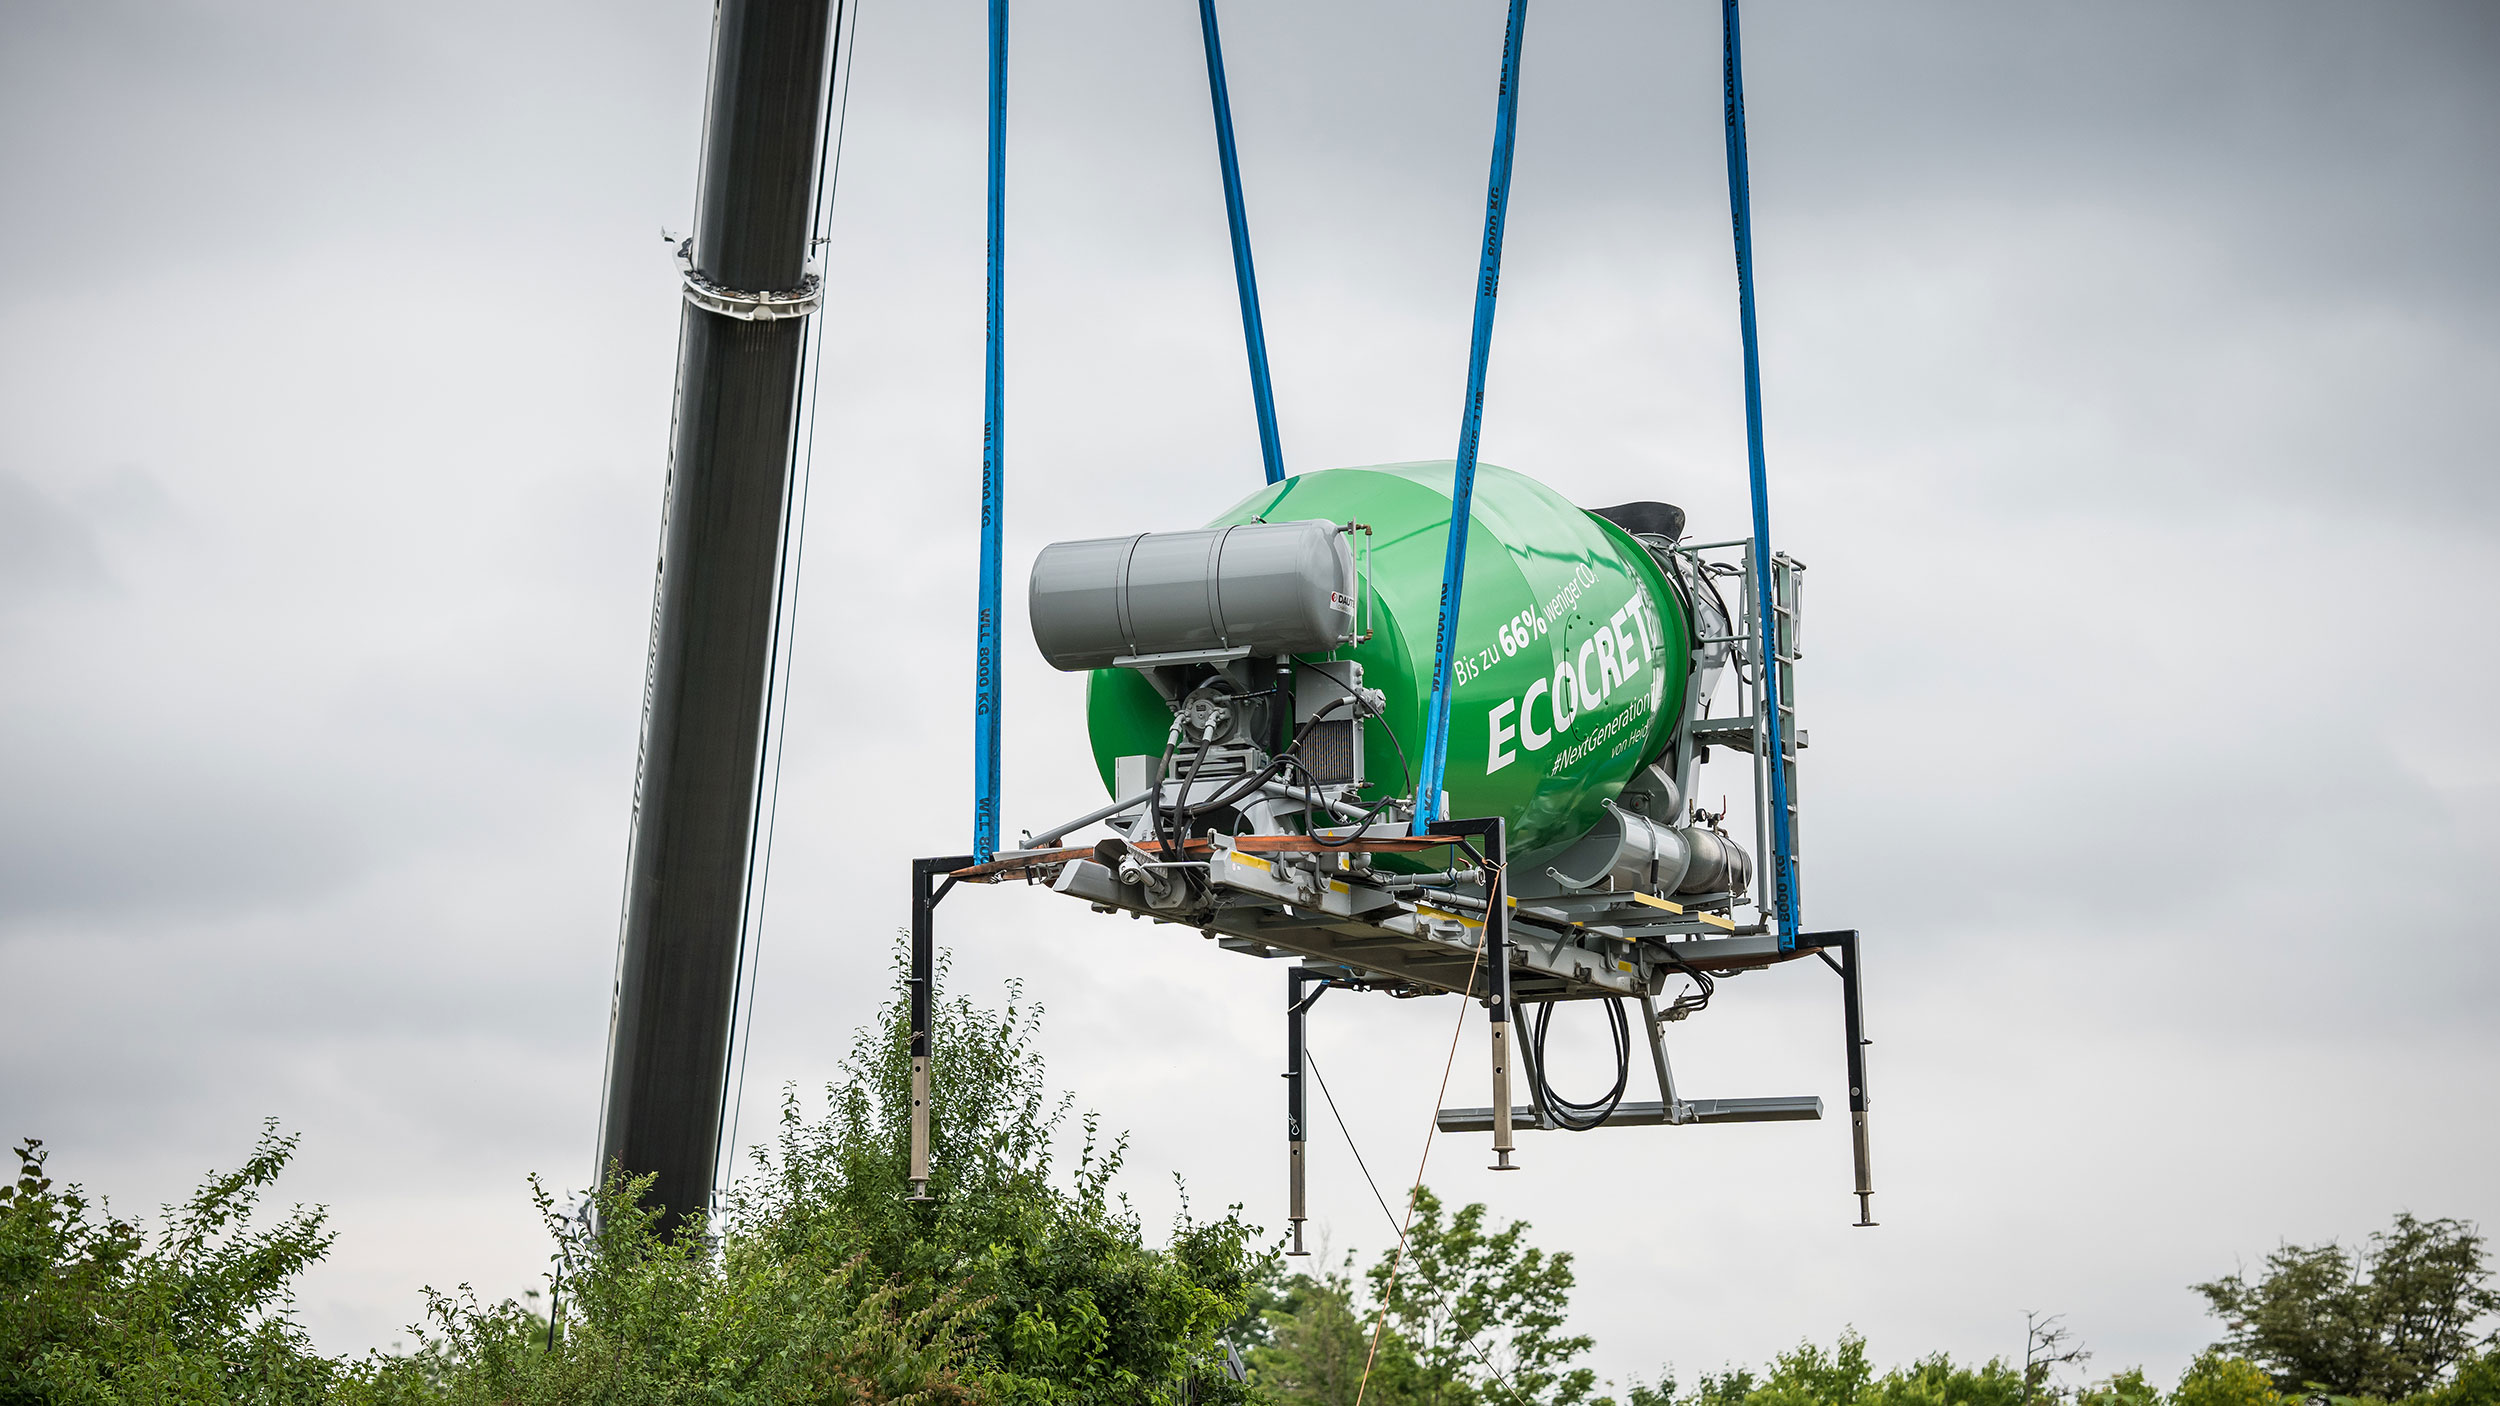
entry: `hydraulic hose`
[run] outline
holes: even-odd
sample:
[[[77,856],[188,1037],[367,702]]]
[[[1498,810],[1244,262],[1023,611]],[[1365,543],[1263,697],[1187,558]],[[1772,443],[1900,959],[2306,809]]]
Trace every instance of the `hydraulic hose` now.
[[[1629,1022],[1623,998],[1607,998],[1604,1003],[1608,1011],[1616,1058],[1616,1073],[1612,1087],[1601,1100],[1585,1104],[1563,1098],[1552,1089],[1547,1073],[1546,1039],[1554,1001],[1538,1002],[1529,1019],[1529,1037],[1534,1058],[1530,1072],[1539,1100],[1563,1129],[1571,1131],[1588,1131],[1603,1125],[1620,1104],[1628,1084],[1630,1064]]]

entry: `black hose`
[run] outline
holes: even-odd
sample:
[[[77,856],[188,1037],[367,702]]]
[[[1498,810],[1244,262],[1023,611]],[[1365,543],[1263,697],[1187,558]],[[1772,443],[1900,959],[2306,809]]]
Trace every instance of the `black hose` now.
[[[1664,1018],[1669,1019],[1682,1019],[1706,1009],[1715,991],[1715,982],[1706,972],[1694,967],[1679,955],[1669,952],[1668,959],[1694,983],[1694,990],[1676,997]]]
[[[1327,671],[1318,661],[1298,660],[1348,691],[1346,695],[1324,706],[1292,730],[1286,748],[1257,771],[1236,779],[1211,799],[1193,804],[1187,799],[1211,744],[1202,742],[1180,782],[1180,798],[1167,805],[1162,798],[1163,784],[1180,738],[1176,731],[1158,765],[1149,804],[1154,834],[1168,854],[1185,841],[1193,818],[1228,808],[1252,794],[1288,767],[1302,771],[1306,802],[1315,817],[1321,811],[1307,771],[1297,753],[1312,726],[1340,708],[1355,704],[1358,717],[1378,715],[1364,713],[1350,685]],[[1314,836],[1316,843],[1333,848],[1349,844],[1399,799],[1393,792],[1367,807],[1354,822],[1355,834],[1337,842]],[[1392,729],[1389,736],[1411,785],[1411,776],[1401,744]],[[1260,694],[1235,695],[1249,699]],[[1268,691],[1282,697],[1282,689]]]
[[[1157,836],[1161,843],[1161,853],[1166,860],[1178,858],[1188,837],[1189,823],[1188,817],[1196,813],[1189,803],[1189,794],[1213,746],[1212,733],[1207,740],[1200,742],[1188,768],[1181,781],[1180,797],[1169,809],[1175,820],[1175,833],[1168,834],[1160,822],[1164,808],[1158,806]]]
[[[1530,1074],[1540,1103],[1550,1112],[1559,1126],[1570,1131],[1588,1131],[1603,1125],[1620,1105],[1628,1084],[1630,1065],[1629,1021],[1623,998],[1605,998],[1618,1065],[1612,1087],[1602,1099],[1588,1104],[1565,1099],[1554,1091],[1547,1074],[1546,1039],[1554,1001],[1539,1002],[1532,1009],[1528,1023],[1533,1062]]]
[[[1209,744],[1201,744],[1188,776],[1183,779],[1181,799],[1167,806],[1157,800],[1158,838],[1163,835],[1159,818],[1166,812],[1177,817],[1192,817],[1225,809],[1254,792],[1288,766],[1299,766],[1298,748],[1309,726],[1351,699],[1345,699],[1324,708],[1298,730],[1286,748],[1256,772],[1234,779],[1230,785],[1209,800],[1192,804],[1187,801],[1187,788],[1197,777],[1196,765],[1203,762]],[[1168,766],[1171,753],[1168,749],[1163,762]]]

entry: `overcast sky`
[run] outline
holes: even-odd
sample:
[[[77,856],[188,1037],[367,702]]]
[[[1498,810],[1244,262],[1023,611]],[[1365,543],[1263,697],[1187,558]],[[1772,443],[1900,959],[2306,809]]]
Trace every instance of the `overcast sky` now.
[[[2106,1371],[2141,1362],[2166,1381],[2214,1332],[2187,1288],[2292,1240],[2361,1237],[2402,1209],[2500,1223],[2500,882],[2500,472],[2500,11],[2484,5],[1765,4],[1745,34],[1775,535],[1811,567],[1802,701],[1808,920],[1865,930],[1880,1230],[1850,1229],[1846,1122],[1528,1136],[1520,1176],[1488,1177],[1480,1137],[1441,1141],[1428,1176],[1580,1257],[1579,1320],[1608,1375],[1749,1361],[1854,1323],[1881,1361],[2020,1352],[2024,1308],[2063,1312]],[[544,1264],[523,1178],[579,1185],[592,1161],[680,306],[663,230],[689,223],[710,15],[689,3],[369,6],[20,0],[0,18],[0,791],[0,1133],[45,1137],[57,1172],[142,1211],[241,1159],[265,1115],[304,1135],[287,1195],[330,1205],[342,1238],[302,1305],[325,1348],[389,1344],[429,1284],[517,1292]],[[964,848],[981,379],[981,7],[867,0],[828,264],[827,345],[788,749],[744,1125],[751,1138],[786,1084],[816,1090],[881,995],[909,857]],[[1026,4],[1014,37],[1007,434],[1009,579],[1052,539],[1198,524],[1259,482],[1193,5],[1177,0]],[[1742,531],[1744,432],[1711,5],[1539,0],[1526,35],[1517,174],[1483,452],[1587,504],[1666,498],[1711,536]],[[1290,469],[1445,456],[1454,451],[1503,16],[1501,4],[1231,3],[1225,42]],[[1019,889],[948,901],[957,986],[993,1002],[1010,976],[1042,1003],[1052,1079],[1134,1138],[1130,1193],[1159,1225],[1182,1173],[1196,1202],[1282,1225],[1280,967]],[[1811,963],[1730,982],[1674,1046],[1693,1095],[1841,1094],[1835,981]],[[1414,1167],[1455,1005],[1336,996],[1316,1008],[1312,1044],[1383,1178]],[[1033,653],[1010,589],[1007,825],[1038,828],[1098,801],[1073,679]],[[1314,1136],[1314,1203],[1330,1245],[1375,1253],[1389,1237],[1332,1127]],[[1574,1039],[1565,1088],[1600,1077],[1595,1044]],[[1484,1102],[1474,1040],[1452,1098]]]

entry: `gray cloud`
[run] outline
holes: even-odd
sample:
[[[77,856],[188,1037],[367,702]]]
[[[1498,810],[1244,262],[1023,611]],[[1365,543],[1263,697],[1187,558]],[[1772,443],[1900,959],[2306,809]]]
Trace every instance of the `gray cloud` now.
[[[7,593],[0,598],[13,606],[60,592],[93,589],[109,581],[92,529],[77,514],[56,501],[35,484],[15,474],[0,474],[0,590]]]

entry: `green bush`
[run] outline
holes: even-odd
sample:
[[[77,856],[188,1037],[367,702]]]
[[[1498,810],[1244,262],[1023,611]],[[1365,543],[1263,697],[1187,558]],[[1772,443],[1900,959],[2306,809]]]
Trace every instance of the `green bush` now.
[[[2285,1399],[2277,1391],[2267,1371],[2250,1362],[2210,1350],[2198,1356],[2186,1370],[2171,1397],[2171,1406],[2281,1406]]]
[[[296,1143],[269,1126],[243,1167],[211,1176],[187,1203],[165,1208],[166,1232],[152,1248],[137,1224],[117,1219],[75,1185],[55,1189],[40,1140],[29,1139],[15,1151],[21,1167],[15,1185],[0,1188],[0,1403],[298,1403],[325,1401],[341,1373],[318,1354],[291,1315],[293,1280],[322,1257],[333,1241],[321,1209],[296,1208],[270,1229],[249,1225],[261,1192],[275,1181]]]
[[[646,1183],[609,1179],[586,1222],[563,1217],[542,1189],[536,1194],[558,1249],[563,1312],[549,1352],[544,1323],[519,1305],[432,1294],[417,1353],[367,1368],[357,1387],[370,1402],[873,1402],[1143,1403],[1239,1399],[1239,1388],[1221,1371],[1220,1331],[1242,1315],[1264,1264],[1237,1213],[1203,1224],[1183,1212],[1165,1247],[1147,1244],[1138,1216],[1109,1192],[1125,1150],[1083,1119],[1081,1152],[1064,1185],[1054,1174],[1053,1141],[1068,1124],[1069,1100],[1049,1098],[1034,1037],[1037,1011],[982,1011],[964,999],[935,1000],[931,1202],[907,1199],[910,1079],[907,970],[898,961],[893,996],[878,1023],[861,1032],[819,1119],[786,1095],[779,1130],[710,1220],[662,1237],[657,1216],[638,1201]]]
[[[74,1185],[56,1188],[39,1141],[18,1148],[18,1180],[0,1188],[0,1406],[163,1403],[384,1406],[615,1406],[911,1403],[915,1406],[1353,1406],[1586,1406],[1613,1406],[1581,1359],[1592,1340],[1568,1330],[1573,1258],[1528,1245],[1524,1222],[1491,1228],[1481,1203],[1452,1211],[1419,1188],[1405,1250],[1357,1275],[1355,1262],[1288,1278],[1237,1210],[1203,1223],[1183,1209],[1160,1246],[1112,1188],[1126,1148],[1047,1090],[1032,1011],[1012,985],[1003,1011],[935,995],[931,1199],[909,1198],[908,983],[899,951],[890,1002],[859,1034],[820,1115],[785,1094],[778,1128],[713,1214],[664,1233],[643,1181],[611,1173],[578,1218],[532,1181],[555,1251],[553,1323],[524,1302],[428,1291],[414,1352],[334,1361],[316,1352],[291,1312],[295,1283],[332,1245],[322,1209],[297,1207],[264,1228],[253,1217],[296,1146],[270,1125],[240,1170],[211,1176],[153,1237]],[[1861,1336],[1845,1331],[1830,1350],[1805,1341],[1761,1370],[1729,1366],[1680,1391],[1673,1376],[1624,1383],[1625,1406],[2391,1406],[2500,1406],[2500,1358],[2477,1328],[2496,1306],[2477,1229],[2403,1216],[2356,1257],[2334,1247],[2282,1247],[2254,1283],[2236,1275],[2199,1286],[2231,1336],[2194,1360],[2167,1396],[2135,1369],[2077,1388],[2050,1379],[2085,1354],[2036,1322],[2030,1368],[1929,1356],[1878,1375]],[[1223,1369],[1232,1347],[1249,1350],[1246,1384]],[[1073,1167],[1053,1157],[1064,1138],[1077,1144]]]
[[[767,1403],[1222,1403],[1244,1396],[1223,1368],[1225,1328],[1240,1323],[1271,1269],[1237,1213],[1200,1223],[1184,1208],[1165,1245],[1149,1245],[1137,1214],[1110,1191],[1126,1149],[1046,1093],[1032,1010],[982,1011],[963,999],[937,1001],[931,1202],[906,1200],[909,1096],[906,972],[898,959],[893,996],[876,1025],[862,1031],[820,1118],[786,1097],[779,1131],[714,1215],[664,1235],[641,1181],[610,1175],[584,1218],[564,1216],[544,1188],[532,1188],[556,1247],[557,1327],[521,1302],[428,1291],[414,1352],[342,1362],[321,1357],[291,1316],[293,1281],[331,1246],[321,1210],[297,1209],[271,1229],[251,1228],[256,1200],[282,1170],[296,1143],[270,1129],[242,1170],[212,1179],[169,1219],[159,1242],[46,1176],[40,1144],[21,1147],[18,1183],[0,1190],[0,1403],[346,1403],[350,1406]],[[1081,1130],[1081,1152],[1064,1178],[1054,1168],[1054,1140]]]

